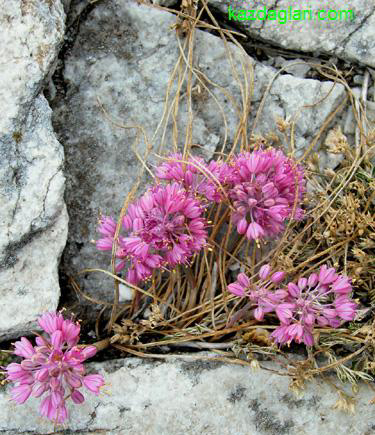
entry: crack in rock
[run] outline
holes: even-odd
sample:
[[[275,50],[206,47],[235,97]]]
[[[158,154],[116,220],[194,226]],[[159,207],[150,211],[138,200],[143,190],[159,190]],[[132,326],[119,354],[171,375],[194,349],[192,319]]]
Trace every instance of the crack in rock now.
[[[345,48],[354,34],[358,32],[358,30],[362,29],[363,26],[367,21],[374,13],[375,11],[375,7],[374,7],[371,12],[362,19],[357,28],[352,31],[342,42],[340,45],[344,46],[343,47],[344,50]]]

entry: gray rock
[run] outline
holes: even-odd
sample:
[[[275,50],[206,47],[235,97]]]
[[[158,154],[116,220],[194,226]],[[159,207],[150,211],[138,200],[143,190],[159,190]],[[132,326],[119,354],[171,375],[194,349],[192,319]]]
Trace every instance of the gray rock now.
[[[296,150],[295,156],[299,157],[310,142],[330,112],[336,108],[344,96],[344,89],[341,84],[333,86],[333,82],[320,82],[316,80],[303,79],[286,74],[287,75],[281,75],[275,80],[271,89],[265,100],[265,106],[259,119],[257,131],[263,134],[275,130],[275,123],[277,118],[288,119],[295,122],[295,135],[294,139]],[[255,73],[258,85],[255,89],[255,97],[260,99],[266,90],[266,86],[272,79],[275,73],[274,70],[257,63],[255,69]],[[319,101],[324,101],[320,104],[319,105]],[[324,96],[328,96],[325,100]],[[315,107],[307,107],[315,105]]]
[[[337,0],[312,0],[300,4],[290,0],[263,0],[256,2],[248,0],[236,0],[228,2],[227,0],[209,0],[209,5],[220,11],[232,27],[236,27],[246,34],[274,44],[284,48],[308,52],[332,54],[341,58],[375,67],[375,4],[366,0],[349,0],[344,2]],[[257,19],[253,21],[234,20],[233,16],[229,17],[228,8],[229,4],[232,11],[249,10],[266,11],[273,10],[277,11],[276,19],[272,20]],[[312,20],[308,19],[308,14],[305,15],[306,19],[289,20],[289,10],[293,11],[300,10],[311,10]],[[318,14],[322,10],[327,11],[321,13],[320,17],[326,16],[331,9],[331,20],[320,20]],[[349,15],[342,11],[353,11],[353,19],[348,19]],[[339,16],[341,10],[342,19],[334,19],[336,15]],[[261,19],[266,13],[259,13]],[[235,17],[239,17],[236,12]]]
[[[332,409],[339,397],[332,386],[321,380],[315,380],[307,383],[298,397],[288,389],[290,379],[264,370],[252,371],[247,367],[197,360],[192,356],[164,362],[154,362],[136,359],[116,360],[105,363],[88,365],[92,369],[100,371],[105,377],[109,394],[102,393],[98,398],[87,392],[85,402],[81,405],[69,404],[70,421],[63,426],[66,431],[78,434],[137,435],[142,433],[149,435],[283,435],[358,434],[369,435],[374,433],[373,406],[369,402],[375,394],[367,385],[362,385],[356,399],[356,411],[353,415]],[[0,431],[7,434],[48,434],[56,431],[53,424],[41,418],[38,414],[39,399],[30,399],[23,405],[16,406],[10,402],[5,392],[0,391]],[[278,370],[281,368],[264,363],[269,368]]]
[[[0,97],[3,109],[0,120],[0,296],[2,303],[2,315],[0,321],[0,339],[13,337],[29,331],[37,316],[46,310],[56,309],[60,293],[57,274],[58,262],[66,240],[67,216],[63,200],[64,178],[62,173],[63,151],[53,132],[51,124],[51,111],[44,97],[39,95],[46,77],[51,71],[64,35],[64,11],[61,1],[45,2],[10,0],[0,10],[0,27],[2,31],[2,40],[0,46]]]
[[[125,197],[140,171],[141,166],[131,149],[137,134],[135,128],[119,128],[118,124],[143,127],[157,154],[162,132],[151,138],[163,114],[165,95],[170,74],[177,62],[179,50],[174,31],[175,16],[147,5],[118,0],[108,3],[99,3],[82,24],[74,46],[65,60],[64,78],[67,94],[58,96],[54,102],[54,128],[65,147],[67,180],[67,201],[71,220],[68,245],[64,255],[63,266],[65,274],[72,274],[84,268],[109,268],[110,260],[106,253],[98,252],[89,240],[97,238],[96,229],[99,210],[117,216]],[[194,65],[213,82],[223,88],[226,94],[203,79],[222,107],[227,123],[226,130],[222,114],[213,98],[195,77],[193,84],[193,143],[201,145],[197,150],[208,159],[224,145],[225,130],[228,136],[227,145],[232,143],[238,123],[238,117],[233,101],[240,107],[241,93],[221,39],[206,32],[197,31],[194,56]],[[268,133],[275,130],[276,117],[296,117],[295,144],[300,152],[311,140],[325,118],[338,104],[344,95],[344,88],[337,84],[331,93],[332,83],[298,78],[285,74],[276,79],[266,100],[264,108],[254,133]],[[229,44],[237,73],[243,83],[241,60],[249,74],[254,70],[254,95],[251,102],[249,133],[265,89],[277,71],[255,61],[237,47]],[[84,290],[101,299],[112,300],[113,280],[97,273],[88,275],[80,280]],[[179,128],[178,146],[183,146],[187,116],[186,99],[183,95],[180,104],[180,115],[176,121]],[[165,145],[171,149],[173,124],[170,118],[166,128]],[[146,148],[143,136],[140,132],[137,150],[142,156]],[[325,95],[329,96],[319,105],[303,110],[303,116],[297,116],[304,106],[322,100]],[[161,161],[151,154],[151,165]],[[175,83],[170,90],[170,98],[174,97]],[[108,115],[103,113],[98,101],[105,107]],[[116,122],[117,126],[108,121],[109,116]],[[150,176],[145,182],[151,182]]]
[[[0,2],[3,4],[0,10],[0,27],[2,36],[0,47],[0,98],[3,109],[0,119],[0,140],[10,140],[13,133],[20,130],[27,115],[34,97],[39,94],[43,80],[49,71],[57,55],[58,50],[63,40],[65,16],[63,6],[60,0],[39,2],[20,0],[9,0]]]
[[[57,140],[51,127],[51,110],[43,96],[39,96],[31,105],[29,114],[22,129],[13,140],[0,140],[0,153],[2,157],[0,161],[0,296],[2,303],[2,314],[0,318],[0,339],[13,337],[29,331],[36,317],[45,311],[56,309],[60,293],[57,272],[58,262],[66,241],[67,231],[67,215],[63,198],[65,178],[62,171],[63,159],[63,148]]]
[[[277,62],[275,64],[276,67],[280,68],[284,68],[286,72],[300,78],[304,78],[305,77],[307,73],[311,68],[306,62],[301,59],[296,59],[287,61],[280,56],[276,57]]]
[[[364,77],[361,75],[355,75],[353,78],[353,83],[357,85],[362,85],[363,83]]]
[[[73,0],[62,0],[63,6],[64,6],[64,10],[66,14],[68,13],[71,5],[71,1]]]

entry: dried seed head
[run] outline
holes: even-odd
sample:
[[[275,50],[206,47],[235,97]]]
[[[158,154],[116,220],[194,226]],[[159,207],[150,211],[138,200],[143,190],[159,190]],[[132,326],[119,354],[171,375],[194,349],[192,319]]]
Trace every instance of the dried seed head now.
[[[367,254],[362,250],[358,248],[354,247],[352,250],[353,255],[358,259],[361,261],[362,261],[366,258]]]
[[[336,176],[336,174],[334,170],[330,168],[328,168],[324,170],[324,174],[328,177],[331,178],[335,178]]]
[[[325,143],[326,146],[329,152],[336,154],[344,153],[350,149],[346,136],[342,133],[341,128],[342,127],[337,127],[331,130],[330,130],[326,138]]]
[[[242,339],[246,342],[252,342],[262,346],[268,346],[272,345],[272,341],[269,337],[269,334],[270,335],[268,331],[262,328],[257,328],[243,334]]]
[[[283,133],[290,129],[290,123],[288,119],[285,119],[278,117],[276,119],[276,125],[279,131]]]

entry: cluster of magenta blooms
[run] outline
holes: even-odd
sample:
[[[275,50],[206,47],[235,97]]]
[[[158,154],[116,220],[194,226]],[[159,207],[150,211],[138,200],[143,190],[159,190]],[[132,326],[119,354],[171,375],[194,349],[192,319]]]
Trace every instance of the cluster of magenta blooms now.
[[[156,169],[157,184],[152,187],[137,201],[130,205],[120,225],[124,233],[119,235],[116,253],[117,262],[116,269],[117,273],[127,267],[126,280],[135,285],[151,277],[154,269],[172,269],[178,264],[188,264],[192,257],[206,245],[207,235],[207,223],[204,216],[206,208],[213,203],[227,202],[231,204],[231,220],[239,234],[244,234],[250,240],[259,240],[280,235],[284,229],[287,219],[301,220],[304,216],[301,206],[306,190],[306,183],[303,168],[278,150],[272,149],[251,151],[232,156],[228,162],[212,161],[208,164],[198,157],[191,157],[184,161],[182,154],[173,154]],[[249,298],[254,307],[253,316],[261,322],[265,313],[275,312],[281,324],[271,336],[277,344],[285,344],[293,341],[311,346],[314,342],[313,335],[314,325],[336,328],[344,321],[354,320],[357,306],[350,296],[352,289],[349,278],[336,273],[334,269],[323,265],[318,274],[313,273],[309,278],[300,278],[297,284],[290,283],[284,288],[273,289],[285,278],[284,272],[271,273],[269,264],[260,269],[261,283],[254,287],[247,276],[241,273],[235,283],[229,285],[228,290],[237,296]],[[104,216],[100,221],[98,232],[103,236],[96,243],[97,249],[112,252],[117,222],[111,217]]]
[[[6,367],[7,381],[12,381],[15,385],[10,392],[12,400],[19,404],[23,404],[31,397],[42,398],[40,405],[40,414],[57,424],[66,421],[68,417],[66,402],[69,398],[76,404],[82,404],[85,399],[80,389],[83,387],[97,395],[105,383],[104,378],[99,374],[86,374],[84,364],[85,360],[95,355],[97,348],[93,346],[79,346],[80,324],[64,318],[61,313],[51,312],[42,315],[38,320],[39,326],[46,334],[37,336],[34,346],[25,336],[15,343],[15,354],[24,359],[19,363],[11,363]]]
[[[337,274],[334,268],[329,268],[325,265],[321,266],[319,273],[312,273],[308,278],[300,277],[297,283],[290,282],[286,285],[280,286],[286,274],[280,271],[272,274],[270,265],[266,264],[259,269],[259,282],[255,286],[246,274],[240,273],[236,281],[228,286],[228,290],[234,295],[248,298],[253,310],[253,315],[257,320],[262,321],[266,313],[275,313],[280,322],[280,326],[278,326],[270,336],[277,343],[284,344],[294,341],[298,343],[304,342],[308,347],[314,345],[313,326],[337,328],[345,321],[351,321],[355,319],[357,305],[350,297],[352,286],[348,277]]]
[[[271,149],[242,153],[234,157],[228,162],[211,161],[208,165],[199,157],[191,157],[184,162],[182,154],[173,154],[156,169],[157,184],[152,187],[138,200],[129,206],[126,215],[122,218],[121,227],[122,233],[118,239],[116,272],[127,269],[126,280],[135,285],[151,277],[154,269],[172,269],[178,264],[188,264],[193,256],[207,244],[207,223],[204,216],[206,208],[214,202],[230,201],[234,210],[231,216],[232,221],[240,234],[245,234],[250,241],[278,235],[283,231],[286,219],[300,220],[304,216],[300,205],[306,189],[303,169],[280,151]],[[111,217],[105,216],[101,218],[98,230],[102,237],[96,243],[97,249],[105,251],[112,251],[117,222]]]

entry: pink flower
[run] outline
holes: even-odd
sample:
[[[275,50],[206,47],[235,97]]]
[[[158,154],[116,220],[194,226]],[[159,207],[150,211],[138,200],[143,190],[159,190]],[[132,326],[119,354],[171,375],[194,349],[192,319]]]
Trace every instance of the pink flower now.
[[[99,225],[98,230],[102,235],[113,238],[115,234],[117,224],[115,220],[111,217],[106,216],[102,216],[99,221]]]
[[[337,274],[334,268],[328,268],[325,264],[320,268],[319,275],[313,273],[307,278],[300,278],[297,284],[293,283],[289,283],[287,287],[289,296],[284,301],[276,307],[275,311],[282,325],[274,331],[271,336],[277,343],[284,344],[293,340],[298,343],[304,342],[308,346],[313,345],[313,331],[314,325],[325,326],[329,326],[335,328],[339,327],[343,320],[348,321],[353,320],[355,317],[357,306],[348,296],[352,289],[350,283],[349,278]]]
[[[83,385],[89,390],[95,394],[99,394],[100,388],[104,385],[104,381],[103,376],[95,374],[91,374],[93,375],[88,375],[83,378]]]
[[[126,214],[123,219],[123,229],[128,233],[126,237],[120,236],[116,256],[119,261],[116,268],[117,273],[128,265],[126,280],[136,285],[141,281],[150,278],[154,269],[165,267],[174,267],[178,264],[187,264],[195,253],[199,252],[205,245],[207,236],[205,219],[203,217],[204,209],[202,203],[176,182],[165,186],[159,185],[154,186],[137,201],[129,206]]]
[[[290,343],[291,341],[295,341],[298,343],[304,342],[306,345],[311,346],[314,344],[314,339],[311,330],[304,328],[299,324],[295,324],[287,325],[283,324],[276,328],[275,330],[271,335],[271,336],[275,342],[281,344]]]
[[[43,315],[38,319],[38,323],[48,336],[37,336],[35,347],[24,337],[15,343],[15,354],[24,358],[20,363],[11,363],[6,367],[7,375],[7,380],[16,383],[10,392],[12,400],[19,404],[23,403],[30,397],[40,397],[47,393],[41,402],[40,409],[40,414],[57,423],[63,423],[68,417],[65,401],[70,396],[75,404],[84,402],[84,396],[77,390],[83,386],[97,395],[105,380],[101,375],[85,375],[84,360],[96,354],[96,346],[77,347],[80,331],[80,325],[68,319],[64,319],[61,313],[50,312]]]
[[[329,284],[335,281],[336,276],[334,268],[330,268],[328,269],[326,265],[323,265],[320,270],[319,275],[319,282],[322,284]]]
[[[276,272],[271,276],[270,280],[274,283],[278,284],[279,283],[283,280],[285,276],[285,272],[281,271],[277,272]]]
[[[80,404],[84,402],[84,396],[78,390],[74,390],[71,396],[72,399],[75,404]]]
[[[262,322],[266,313],[274,312],[281,323],[270,336],[276,343],[285,344],[293,341],[311,346],[314,344],[314,326],[329,326],[336,329],[345,321],[353,321],[356,315],[357,305],[349,296],[352,289],[350,282],[350,278],[336,273],[335,269],[329,268],[325,265],[320,268],[319,274],[313,273],[308,278],[300,277],[297,283],[289,282],[285,288],[272,291],[270,288],[272,284],[278,284],[285,278],[285,273],[280,271],[272,274],[270,265],[265,265],[260,268],[259,275],[261,280],[258,285],[252,284],[247,276],[242,273],[238,274],[237,281],[228,286],[228,290],[237,296],[248,297],[254,308],[254,318]],[[259,165],[260,160],[253,160],[253,165]]]
[[[282,323],[289,323],[290,320],[293,316],[293,310],[295,307],[295,305],[290,303],[282,303],[278,305],[277,306],[275,310],[277,315]]]
[[[112,217],[102,216],[99,221],[98,231],[103,237],[96,241],[96,246],[98,250],[107,251],[113,250],[112,249],[117,224]]]
[[[335,299],[334,303],[336,312],[338,317],[342,319],[347,321],[351,321],[354,320],[356,312],[357,306],[357,304],[353,302],[350,298],[345,295],[340,295]]]
[[[243,286],[240,283],[236,282],[231,284],[228,287],[229,292],[237,296],[244,296],[245,292],[245,290]]]
[[[250,281],[248,277],[244,273],[241,273],[237,276],[237,280],[240,285],[246,288],[247,287],[249,287],[250,283]]]
[[[246,233],[247,238],[250,240],[250,239],[257,240],[261,238],[265,235],[265,233],[263,229],[259,224],[255,222],[251,222],[248,226]]]
[[[190,157],[184,162],[182,154],[176,153],[169,156],[167,161],[158,166],[155,171],[157,177],[162,180],[173,181],[180,183],[187,191],[200,196],[210,201],[219,202],[223,197],[223,192],[220,188],[220,184],[224,185],[231,177],[232,171],[230,167],[224,162],[212,161],[207,165],[200,157]]]
[[[20,384],[12,389],[11,392],[11,396],[12,400],[13,400],[19,404],[23,404],[30,396],[32,389],[31,385],[25,384]]]
[[[301,220],[303,216],[301,205],[302,199],[306,189],[304,176],[302,168],[284,155],[281,151],[271,150],[258,150],[251,153],[247,152],[240,154],[234,158],[232,165],[232,173],[225,178],[230,186],[229,196],[233,201],[235,210],[232,214],[232,220],[240,234],[245,234],[249,241],[277,235],[283,230],[285,219]],[[296,207],[293,213],[295,200]]]
[[[263,320],[265,314],[274,311],[280,302],[287,296],[287,291],[279,289],[275,291],[271,291],[269,287],[274,283],[279,283],[284,278],[285,274],[284,272],[275,272],[270,279],[267,279],[271,272],[271,268],[269,264],[262,266],[259,272],[259,276],[261,280],[258,285],[252,285],[250,280],[244,273],[240,273],[237,278],[237,281],[228,286],[229,291],[237,296],[247,296],[253,304],[254,308],[254,317],[259,321]]]
[[[52,333],[57,330],[62,329],[62,325],[64,321],[64,319],[61,313],[52,312],[48,312],[44,314],[38,319],[38,322],[40,326],[43,330],[49,334],[53,334]]]
[[[338,294],[345,295],[351,293],[352,289],[349,278],[345,276],[339,276],[334,282],[332,285],[332,289]]]
[[[266,280],[269,275],[271,271],[271,266],[268,264],[261,266],[259,273],[259,277],[263,280]]]
[[[35,352],[34,348],[28,339],[22,336],[21,340],[15,343],[15,349],[14,353],[19,356],[26,358],[32,357]]]

